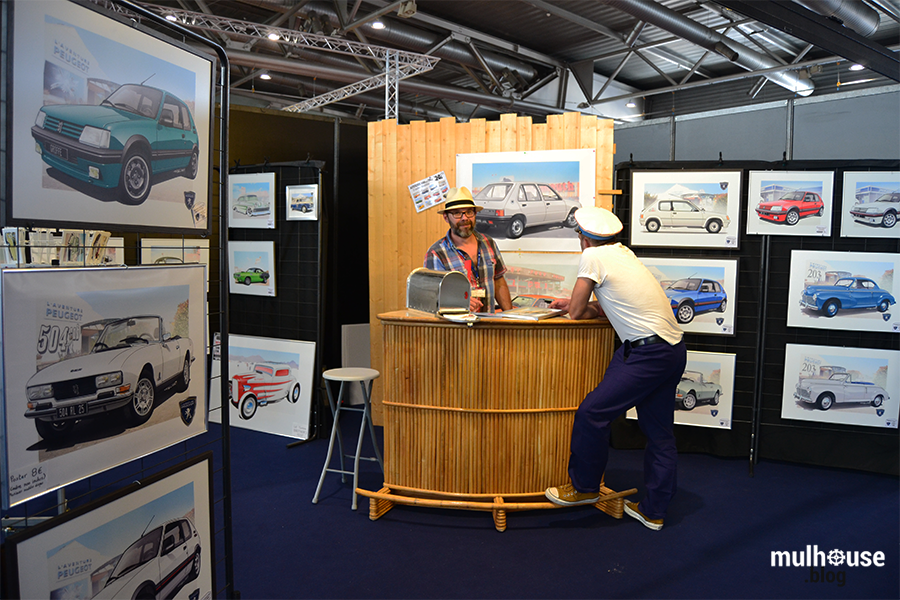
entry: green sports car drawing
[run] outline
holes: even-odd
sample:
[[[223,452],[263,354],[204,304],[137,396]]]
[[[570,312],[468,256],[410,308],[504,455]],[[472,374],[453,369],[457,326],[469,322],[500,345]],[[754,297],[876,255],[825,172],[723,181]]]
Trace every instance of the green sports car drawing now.
[[[252,283],[267,283],[270,276],[268,271],[266,271],[258,267],[252,267],[245,270],[234,273],[234,277],[237,283],[243,283],[248,286]]]

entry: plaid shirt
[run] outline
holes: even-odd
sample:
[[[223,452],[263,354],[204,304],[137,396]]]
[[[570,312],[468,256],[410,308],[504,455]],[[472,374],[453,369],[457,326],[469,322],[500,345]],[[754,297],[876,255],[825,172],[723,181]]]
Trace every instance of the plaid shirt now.
[[[448,230],[447,235],[436,242],[428,249],[424,262],[424,267],[440,271],[458,271],[466,274],[473,288],[479,287],[485,289],[486,295],[483,310],[487,312],[495,312],[494,280],[503,277],[507,269],[503,261],[498,248],[492,239],[477,232],[473,232],[478,243],[478,253],[476,269],[477,276],[473,276],[471,270],[466,268],[467,260],[471,265],[471,257],[463,251],[455,246]]]

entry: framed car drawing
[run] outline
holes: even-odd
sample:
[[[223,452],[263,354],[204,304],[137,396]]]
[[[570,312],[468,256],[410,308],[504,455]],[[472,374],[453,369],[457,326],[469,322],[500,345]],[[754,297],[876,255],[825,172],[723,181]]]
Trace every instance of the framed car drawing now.
[[[637,171],[632,171],[631,192],[631,246],[644,246],[715,248],[739,248],[741,171]]]
[[[229,228],[275,228],[275,172],[268,173],[234,174],[228,176],[228,200]]]
[[[10,223],[136,231],[207,232],[210,224],[194,210],[209,203],[211,164],[211,126],[214,59],[171,39],[164,39],[139,24],[86,3],[56,0],[16,3],[13,15],[11,98],[12,102],[9,205]]]
[[[731,429],[734,392],[735,354],[688,351],[686,368],[677,387],[674,400],[676,424],[725,429]],[[637,419],[637,411],[632,407],[626,414],[627,418]]]
[[[876,349],[787,344],[785,348],[785,362],[781,418],[829,423],[889,428],[897,428],[900,409],[900,352]]]
[[[303,185],[286,186],[285,192],[286,202],[286,216],[287,220],[318,220],[319,201],[318,200],[319,192],[317,184],[305,184]]]
[[[787,326],[865,331],[900,332],[900,317],[896,308],[897,294],[894,276],[900,266],[900,255],[893,253],[825,252],[793,250],[791,256],[787,319]]]
[[[842,204],[840,209],[841,219],[841,237],[886,238],[900,239],[900,227],[896,226],[900,208],[900,171],[871,171],[859,172],[845,171],[843,175]]]
[[[171,238],[154,238],[142,237],[140,241],[141,247],[141,265],[201,264],[206,266],[206,290],[208,294],[210,273],[209,264],[210,258],[209,239]]]
[[[833,205],[833,171],[749,171],[747,216],[747,234],[830,236]]]
[[[8,598],[71,598],[75,599],[148,598],[210,598],[214,596],[215,549],[212,510],[212,453],[207,452],[160,473],[135,482],[94,502],[68,511],[6,538],[4,544],[7,556],[4,576]]]
[[[457,154],[456,185],[468,187],[476,203],[483,208],[476,215],[476,228],[491,236],[502,251],[580,251],[573,213],[581,206],[595,206],[596,170],[596,149]]]
[[[103,267],[80,269],[18,269],[2,271],[2,318],[4,346],[3,437],[5,449],[3,499],[4,507],[16,504],[184,440],[206,431],[205,380],[206,301],[204,290],[204,267],[197,265],[156,267]]]
[[[737,259],[685,259],[645,257],[641,256],[640,260],[651,272],[660,284],[669,301],[675,317],[684,332],[708,334],[734,335],[737,300]]]
[[[228,246],[230,270],[229,293],[275,297],[276,293],[275,280],[274,242],[244,242],[229,242]]]
[[[315,343],[311,342],[233,335],[229,335],[229,370],[230,386],[229,421],[232,426],[300,439],[308,439],[311,410],[315,361]],[[213,355],[210,395],[210,422],[222,422],[220,396],[221,384],[220,353]]]

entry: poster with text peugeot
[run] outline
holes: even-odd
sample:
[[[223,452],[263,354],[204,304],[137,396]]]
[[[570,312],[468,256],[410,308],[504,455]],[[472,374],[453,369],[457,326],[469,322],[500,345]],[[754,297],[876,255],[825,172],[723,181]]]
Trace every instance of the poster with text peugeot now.
[[[207,452],[161,473],[133,483],[90,504],[73,509],[7,538],[6,584],[7,598],[95,600],[143,598],[210,600],[213,596],[215,549],[212,519],[211,453]]]
[[[6,270],[2,272],[2,304],[4,441],[6,476],[3,488],[4,507],[14,505],[205,432],[206,428],[205,298],[204,287],[205,267],[200,265],[79,269]]]
[[[646,246],[737,249],[739,245],[741,183],[742,171],[634,171],[632,175],[630,232],[632,246]]]
[[[100,227],[114,231],[157,230],[198,233],[209,231],[207,208],[209,202],[213,59],[174,41],[166,41],[142,27],[93,5],[61,0],[14,3],[12,59],[11,184],[9,215],[15,222],[70,227]]]
[[[688,351],[686,368],[676,389],[674,403],[676,424],[725,429],[731,429],[734,392],[735,362],[736,358],[735,354]],[[637,419],[639,415],[634,407],[626,412],[626,418]]]
[[[843,175],[843,183],[841,213],[841,237],[884,238],[900,239],[900,226],[896,226],[900,213],[900,171],[871,171],[859,172],[845,171]]]
[[[738,259],[703,259],[638,257],[655,277],[664,291],[679,325],[685,332],[727,335],[735,335],[737,279]]]
[[[230,379],[229,398],[229,422],[233,426],[300,439],[308,439],[312,400],[315,359],[315,342],[308,342],[237,335],[229,335],[228,357],[229,361],[228,375]],[[210,394],[210,422],[222,422],[220,397],[222,384],[220,354],[214,352],[211,371]]]
[[[781,418],[788,419],[897,429],[900,410],[900,352],[890,350],[787,344],[785,350],[785,362]]]
[[[834,172],[830,171],[749,171],[747,218],[747,234],[820,236],[827,237],[831,235],[832,210],[834,206],[833,193]]]
[[[896,306],[897,298],[894,276],[900,264],[900,253],[837,252],[792,250],[791,255],[789,289],[787,307],[787,326],[836,330],[847,330],[900,333],[900,312]]]

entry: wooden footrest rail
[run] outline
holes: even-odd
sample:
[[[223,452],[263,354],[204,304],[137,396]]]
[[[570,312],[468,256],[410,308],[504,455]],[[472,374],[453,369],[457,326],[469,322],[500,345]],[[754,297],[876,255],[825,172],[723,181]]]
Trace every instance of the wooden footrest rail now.
[[[426,498],[392,493],[390,487],[384,487],[376,492],[357,488],[357,494],[370,498],[369,518],[374,521],[388,512],[396,504],[437,508],[488,511],[492,512],[496,529],[501,532],[506,530],[506,513],[513,511],[565,508],[547,501],[506,502],[501,495],[489,500],[478,501],[441,499],[439,493],[431,493],[435,498]],[[634,488],[620,492],[616,492],[602,485],[599,499],[593,506],[615,518],[622,518],[624,510],[623,498],[636,493],[638,489]],[[543,494],[533,494],[534,498],[543,498]]]

